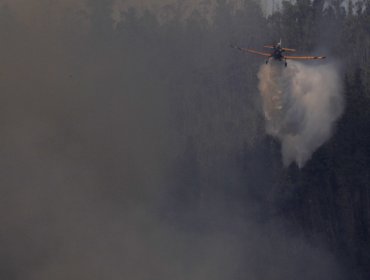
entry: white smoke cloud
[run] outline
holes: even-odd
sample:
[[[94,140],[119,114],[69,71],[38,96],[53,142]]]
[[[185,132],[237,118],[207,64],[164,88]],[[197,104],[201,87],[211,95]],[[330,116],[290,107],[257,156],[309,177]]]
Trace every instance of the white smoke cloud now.
[[[259,88],[263,103],[263,108],[266,121],[266,132],[280,140],[282,145],[283,164],[287,166],[295,161],[299,167],[303,167],[306,162],[311,158],[313,152],[325,142],[329,139],[332,131],[333,125],[343,112],[343,108],[342,85],[338,69],[334,64],[328,64],[311,66],[296,62],[289,62],[287,69],[283,63],[272,61],[270,64],[261,66],[258,74],[259,82]]]

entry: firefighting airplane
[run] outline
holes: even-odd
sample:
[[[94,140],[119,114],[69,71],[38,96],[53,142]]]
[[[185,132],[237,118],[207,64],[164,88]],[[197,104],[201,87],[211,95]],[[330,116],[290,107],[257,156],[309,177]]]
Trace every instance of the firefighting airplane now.
[[[266,45],[263,47],[268,48],[273,50],[269,53],[261,52],[255,50],[244,48],[238,47],[240,46],[230,45],[230,46],[239,50],[243,52],[246,52],[259,55],[262,56],[267,57],[266,61],[266,65],[269,61],[271,57],[272,58],[279,61],[283,61],[284,59],[285,67],[287,66],[287,60],[291,59],[294,60],[312,60],[325,59],[325,56],[293,56],[283,54],[285,53],[291,53],[296,51],[295,49],[283,48],[281,42],[281,38],[280,41],[276,44],[270,45]]]

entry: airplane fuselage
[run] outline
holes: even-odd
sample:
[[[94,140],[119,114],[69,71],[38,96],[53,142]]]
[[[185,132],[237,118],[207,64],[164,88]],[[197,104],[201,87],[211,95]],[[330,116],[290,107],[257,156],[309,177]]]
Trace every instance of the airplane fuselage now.
[[[273,53],[272,52],[272,57],[276,60],[282,61],[284,57],[283,52],[283,50],[281,48],[277,47],[275,47]]]

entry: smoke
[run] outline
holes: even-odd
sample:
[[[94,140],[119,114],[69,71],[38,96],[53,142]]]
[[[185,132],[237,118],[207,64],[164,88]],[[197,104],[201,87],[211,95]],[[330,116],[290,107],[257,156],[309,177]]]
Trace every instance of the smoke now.
[[[171,23],[160,29],[147,18],[148,24],[140,28],[142,22],[135,20],[116,30],[111,28],[109,1],[89,1],[92,14],[65,10],[71,1],[40,1],[29,10],[22,6],[26,1],[19,0],[3,10],[1,34],[6,39],[0,47],[0,64],[1,132],[0,220],[2,227],[0,235],[0,279],[126,279],[135,280],[158,279],[200,280],[207,279],[338,279],[336,260],[329,252],[315,248],[299,235],[289,234],[280,221],[266,213],[265,205],[251,206],[259,203],[246,194],[246,182],[260,189],[267,184],[265,162],[271,159],[267,156],[251,156],[246,165],[252,178],[244,179],[245,171],[235,159],[242,151],[230,152],[241,134],[246,141],[254,137],[259,123],[251,123],[259,116],[251,109],[245,111],[245,92],[239,89],[230,95],[228,83],[218,84],[229,71],[209,64],[215,60],[220,66],[230,60],[223,48],[222,55],[212,49],[213,42],[219,42],[219,34],[210,32],[210,40],[203,40],[208,59],[200,60],[204,53],[193,47],[197,30],[184,34],[184,27]],[[201,63],[215,71],[199,79],[191,74]],[[172,139],[184,127],[190,130],[179,133],[181,137],[194,136],[194,145]],[[172,59],[178,53],[188,55]],[[250,77],[256,78],[252,68]],[[94,23],[85,26],[85,21]],[[85,1],[74,1],[82,5]]]
[[[339,118],[343,111],[342,85],[338,69],[335,64],[330,64],[310,66],[295,62],[289,62],[288,67],[285,69],[283,63],[273,62],[269,64],[261,66],[258,74],[259,82],[259,88],[263,102],[263,106],[266,122],[266,132],[280,140],[282,145],[282,150],[283,162],[285,166],[289,166],[292,162],[296,162],[299,167],[303,167],[315,151],[326,141],[330,138],[335,121]]]

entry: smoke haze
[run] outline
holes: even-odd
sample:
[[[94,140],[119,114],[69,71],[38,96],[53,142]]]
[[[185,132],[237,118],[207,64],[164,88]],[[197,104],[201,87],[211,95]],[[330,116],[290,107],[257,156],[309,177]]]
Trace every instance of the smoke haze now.
[[[283,161],[286,166],[295,161],[301,168],[309,160],[313,152],[323,144],[330,137],[335,121],[339,118],[343,111],[342,84],[336,65],[331,64],[310,66],[295,62],[289,62],[288,66],[285,70],[283,63],[273,62],[269,64],[261,66],[258,74],[259,82],[259,88],[263,102],[263,107],[266,120],[266,129],[267,133],[281,140]]]
[[[276,178],[272,166],[279,166],[263,135],[258,110],[254,108],[255,69],[240,60],[227,46],[230,25],[224,22],[210,31],[198,27],[197,18],[186,25],[176,21],[159,25],[151,14],[139,18],[131,10],[115,29],[111,17],[111,1],[93,0],[84,3],[92,13],[86,14],[80,7],[70,10],[56,1],[40,1],[29,10],[20,8],[26,1],[17,1],[0,9],[1,62],[0,89],[1,142],[0,211],[0,278],[45,280],[72,279],[124,279],[131,280],[166,279],[193,280],[260,279],[279,280],[340,279],[341,272],[334,257],[327,249],[311,244],[300,230],[286,227],[284,219],[277,217],[273,184]],[[275,121],[268,125],[269,132],[283,140],[286,163],[295,160],[303,165],[312,152],[329,137],[331,124],[339,114],[340,106],[335,84],[336,75],[330,66],[322,66],[320,72],[333,88],[315,87],[302,78],[308,74],[322,81],[315,71],[293,63],[285,73],[287,82],[293,79],[295,88],[286,96],[280,92],[277,100],[289,105],[285,114],[273,104],[265,106]],[[247,26],[254,35],[261,25],[252,4],[251,12],[244,16],[251,22],[235,26]],[[266,88],[275,87],[276,75],[269,66],[260,69],[269,77]],[[318,121],[324,122],[321,133],[314,132]],[[240,83],[248,70],[247,85]],[[301,146],[290,148],[289,141]],[[317,92],[326,91],[325,99]],[[256,44],[264,38],[255,36]],[[66,6],[73,5],[71,1],[66,1]]]

